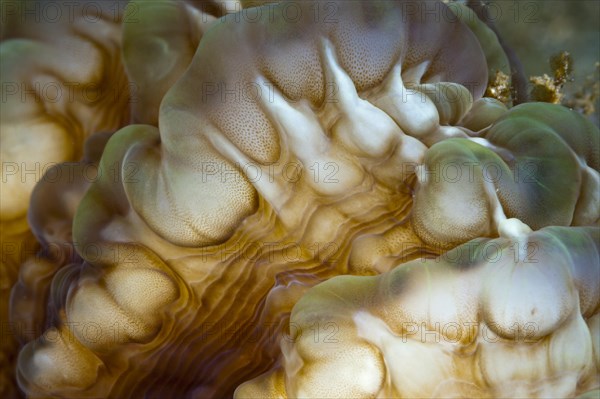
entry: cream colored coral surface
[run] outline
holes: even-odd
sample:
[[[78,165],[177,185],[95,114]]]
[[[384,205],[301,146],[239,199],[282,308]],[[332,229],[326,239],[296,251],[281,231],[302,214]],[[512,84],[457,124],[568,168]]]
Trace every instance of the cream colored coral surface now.
[[[433,260],[413,260],[377,277],[336,277],[310,290],[295,306],[289,324],[294,326],[293,333],[282,341],[282,362],[279,368],[239,387],[235,397],[394,397],[427,398],[449,397],[488,398],[505,397],[564,398],[581,394],[598,387],[598,306],[600,295],[596,279],[600,269],[598,228],[548,227],[533,233],[512,218],[502,224],[509,230],[496,239],[479,239],[460,246]],[[576,257],[571,253],[576,244],[578,252]]]
[[[3,270],[12,272],[3,284],[3,320],[12,328],[1,367],[6,394],[59,398],[191,397],[285,398],[300,397],[575,397],[600,388],[598,349],[600,292],[598,234],[600,177],[599,128],[579,114],[558,105],[531,103],[511,107],[482,95],[496,70],[509,71],[507,58],[495,34],[466,7],[435,2],[391,1],[286,1],[253,8],[249,2],[135,1],[112,8],[109,1],[93,13],[71,18],[62,2],[63,20],[53,23],[22,18],[2,28],[2,62],[2,164],[12,166],[2,183]],[[51,99],[48,87],[69,89],[78,82],[72,98]],[[22,172],[38,166],[40,175],[27,181]],[[4,253],[8,243],[34,250]],[[107,89],[116,83],[116,98],[107,97]],[[95,86],[98,101],[86,101]],[[48,3],[28,2],[28,6],[46,8]]]

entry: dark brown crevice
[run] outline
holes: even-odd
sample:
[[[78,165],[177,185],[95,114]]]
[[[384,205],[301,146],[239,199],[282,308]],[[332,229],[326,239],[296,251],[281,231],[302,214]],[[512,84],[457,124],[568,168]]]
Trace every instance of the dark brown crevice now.
[[[467,6],[474,11],[478,18],[488,26],[495,34],[499,42],[508,58],[511,70],[512,89],[513,105],[529,102],[528,87],[528,81],[526,77],[522,63],[513,49],[505,42],[495,26],[486,6],[481,0],[467,0]]]

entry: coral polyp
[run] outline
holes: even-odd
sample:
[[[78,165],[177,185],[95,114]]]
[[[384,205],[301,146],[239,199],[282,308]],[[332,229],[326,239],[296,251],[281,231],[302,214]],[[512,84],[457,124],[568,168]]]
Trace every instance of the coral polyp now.
[[[27,7],[59,9],[61,17],[54,21],[18,18],[2,30],[2,154],[3,170],[2,193],[2,272],[8,275],[3,294],[2,321],[12,328],[1,365],[7,396],[78,398],[175,397],[179,398],[336,397],[571,397],[600,389],[600,362],[598,355],[600,293],[598,234],[600,177],[599,128],[579,113],[556,104],[518,103],[509,79],[519,79],[512,56],[493,29],[466,5],[427,1],[349,1],[215,2],[138,0],[123,4],[84,2],[81,13],[64,3],[29,2],[5,9],[17,16],[27,16]],[[38,181],[21,179],[23,171],[42,165]],[[49,90],[73,95],[50,96]]]

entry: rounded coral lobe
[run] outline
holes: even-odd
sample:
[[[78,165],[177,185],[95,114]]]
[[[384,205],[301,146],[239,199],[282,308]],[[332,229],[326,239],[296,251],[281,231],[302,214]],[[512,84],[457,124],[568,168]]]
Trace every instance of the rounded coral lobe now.
[[[37,337],[17,336],[22,345],[16,367],[18,385],[29,397],[232,397],[260,397],[523,396],[556,392],[569,396],[598,386],[598,362],[592,338],[598,335],[598,281],[591,278],[598,265],[598,198],[598,129],[570,110],[551,105],[527,104],[509,109],[499,101],[483,97],[493,68],[506,68],[507,59],[494,33],[467,9],[432,1],[310,1],[251,4],[247,2],[130,1],[119,20],[108,25],[118,30],[119,68],[136,97],[122,109],[127,119],[110,129],[99,123],[89,127],[115,133],[77,135],[88,146],[81,161],[58,164],[51,173],[77,173],[78,179],[38,184],[33,191],[28,220],[42,250],[25,261],[11,297],[11,318],[45,332]],[[69,135],[43,119],[32,131],[24,117],[33,105],[12,103],[6,140],[12,150],[34,142],[41,127],[63,140]],[[52,72],[62,64],[49,47],[9,42],[10,73],[29,78],[34,72],[17,68],[17,61],[30,60]],[[112,119],[119,104],[102,102],[98,112],[82,107],[60,109],[68,119],[88,121]],[[442,324],[443,345],[429,334],[419,341],[421,324],[431,331]],[[59,42],[56,50],[73,62],[69,41]],[[70,154],[47,153],[62,161],[81,156],[79,147]],[[90,66],[107,54],[92,45]],[[9,214],[27,209],[15,196]],[[90,68],[75,71],[87,79],[98,78]],[[32,187],[17,190],[24,199]],[[65,27],[66,36],[81,26]],[[93,177],[81,174],[92,167]]]
[[[296,331],[304,331],[281,345],[283,355],[279,366],[265,374],[240,386],[236,391],[236,398],[265,397],[484,397],[536,397],[554,395],[573,397],[598,387],[598,308],[600,293],[597,277],[600,260],[599,227],[548,227],[535,232],[527,229],[495,239],[478,239],[457,247],[435,260],[414,260],[376,277],[342,276],[334,278],[311,289],[295,306],[290,321]],[[317,339],[311,334],[306,334],[315,324],[330,332],[326,337]],[[502,231],[516,230],[521,222],[508,220]],[[528,252],[518,253],[519,247]]]

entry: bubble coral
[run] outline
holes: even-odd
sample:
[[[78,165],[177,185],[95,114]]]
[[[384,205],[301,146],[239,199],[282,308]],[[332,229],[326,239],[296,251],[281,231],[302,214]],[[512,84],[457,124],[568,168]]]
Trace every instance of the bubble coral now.
[[[239,387],[235,398],[340,397],[404,397],[419,398],[464,397],[472,398],[507,397],[565,398],[598,388],[600,316],[598,310],[600,291],[597,282],[600,263],[600,230],[596,227],[549,227],[533,232],[516,219],[506,219],[500,238],[475,240],[457,247],[435,260],[413,260],[381,275],[372,277],[342,276],[336,277],[311,289],[295,306],[291,318],[292,334],[283,341],[281,367]]]
[[[40,181],[44,173],[60,162],[76,160],[81,158],[84,140],[96,131],[114,131],[126,123],[129,113],[127,103],[129,99],[128,83],[120,59],[121,15],[98,4],[95,11],[115,18],[100,18],[91,11],[89,16],[94,18],[94,23],[87,22],[81,14],[63,12],[58,4],[29,1],[4,1],[0,6],[2,13],[0,56],[2,103],[0,110],[0,161],[3,168],[0,195],[0,221],[2,256],[0,267],[0,320],[3,332],[0,344],[3,354],[0,358],[0,394],[9,397],[17,394],[16,387],[11,383],[17,347],[12,334],[7,334],[9,296],[24,257],[38,250],[38,246],[28,227],[27,216],[28,203],[35,184]],[[40,23],[39,13],[42,6],[48,7],[51,23]]]
[[[469,281],[452,289],[468,307],[467,322],[501,325],[529,321],[524,313],[533,302],[544,333],[537,338],[561,336],[565,319],[576,323],[569,333],[596,337],[598,282],[592,276],[597,250],[587,237],[597,237],[597,227],[547,227],[598,224],[598,129],[571,111],[553,105],[525,104],[509,110],[501,102],[482,97],[493,69],[505,69],[508,62],[492,32],[464,8],[450,8],[438,2],[339,1],[283,2],[224,16],[220,9],[207,16],[197,2],[132,2],[145,22],[121,25],[124,69],[138,96],[127,125],[112,135],[93,135],[90,129],[88,147],[103,151],[89,152],[80,163],[56,167],[74,170],[97,164],[94,180],[36,186],[28,219],[43,249],[48,247],[55,232],[77,252],[71,259],[25,261],[11,299],[12,318],[47,328],[36,340],[23,338],[16,371],[19,385],[29,397],[221,397],[231,395],[238,385],[267,371],[263,377],[240,386],[237,396],[366,395],[402,395],[401,366],[384,362],[403,347],[381,346],[398,334],[386,316],[358,312],[361,338],[357,336],[355,308],[402,309],[404,298],[419,308],[453,285],[464,263],[431,266],[439,291],[423,278],[431,268],[413,259],[434,256],[466,243],[496,243],[504,256],[511,242],[546,244],[555,234],[562,243],[572,236],[578,247],[556,252],[570,261],[552,263],[548,278],[540,268],[526,268],[518,289],[530,290],[539,278],[550,283],[541,294],[547,305],[524,293],[523,306],[512,301],[503,309],[504,288],[511,285],[510,272],[524,261],[509,262],[494,276],[495,266],[475,255]],[[562,348],[549,350],[558,360],[548,366],[542,360],[523,366],[524,395],[562,371],[573,372],[568,387],[580,382],[585,389],[597,387],[598,365],[591,360],[592,343],[572,358],[560,359]],[[423,389],[445,383],[439,392],[485,393],[507,378],[503,368],[481,378],[479,366],[452,366],[452,353],[423,342],[439,357],[440,371]],[[348,345],[319,346],[315,351],[291,327],[313,320],[309,313],[339,328]],[[491,365],[516,352],[542,354],[503,330],[494,331],[504,345],[487,346]],[[355,293],[353,305],[332,316],[324,307],[332,300],[318,295],[333,286]],[[373,303],[372,281],[399,281],[393,293],[377,293],[379,302]],[[436,315],[449,322],[458,311],[440,301]],[[420,309],[400,320],[414,322],[429,317]],[[470,370],[477,374],[453,384],[443,382]],[[340,274],[375,275],[384,272],[381,277],[342,277],[318,284]],[[481,348],[482,341],[475,336],[463,346]],[[343,360],[353,354],[366,360],[359,365]],[[533,364],[553,369],[531,376]],[[566,190],[558,186],[556,176],[568,182]]]
[[[71,224],[75,209],[90,183],[97,178],[95,168],[103,149],[106,136],[132,121],[155,123],[157,111],[153,106],[187,65],[204,30],[220,16],[235,9],[237,2],[231,2],[228,9],[215,2],[96,2],[16,1],[6,0],[1,5],[0,57],[2,100],[0,128],[2,176],[0,195],[0,221],[2,256],[0,267],[0,320],[2,327],[0,366],[0,397],[17,396],[12,380],[17,346],[15,339],[26,343],[44,322],[43,309],[49,282],[58,268],[79,258],[72,248]],[[134,51],[122,51],[128,47],[144,49],[169,36],[168,46],[178,49],[170,54],[171,63],[168,68],[158,65],[141,70],[130,66],[140,61]],[[18,274],[20,279],[13,298],[30,297],[28,303],[17,302],[13,306],[13,317],[8,321],[9,294]],[[27,217],[28,206],[36,183],[38,192],[31,214]],[[87,144],[87,154],[84,154],[84,142],[95,132],[104,132]],[[156,24],[157,9],[161,14],[161,24]],[[57,202],[47,209],[48,201]],[[28,229],[31,224],[35,225],[33,233]],[[143,105],[143,115],[137,104]]]

